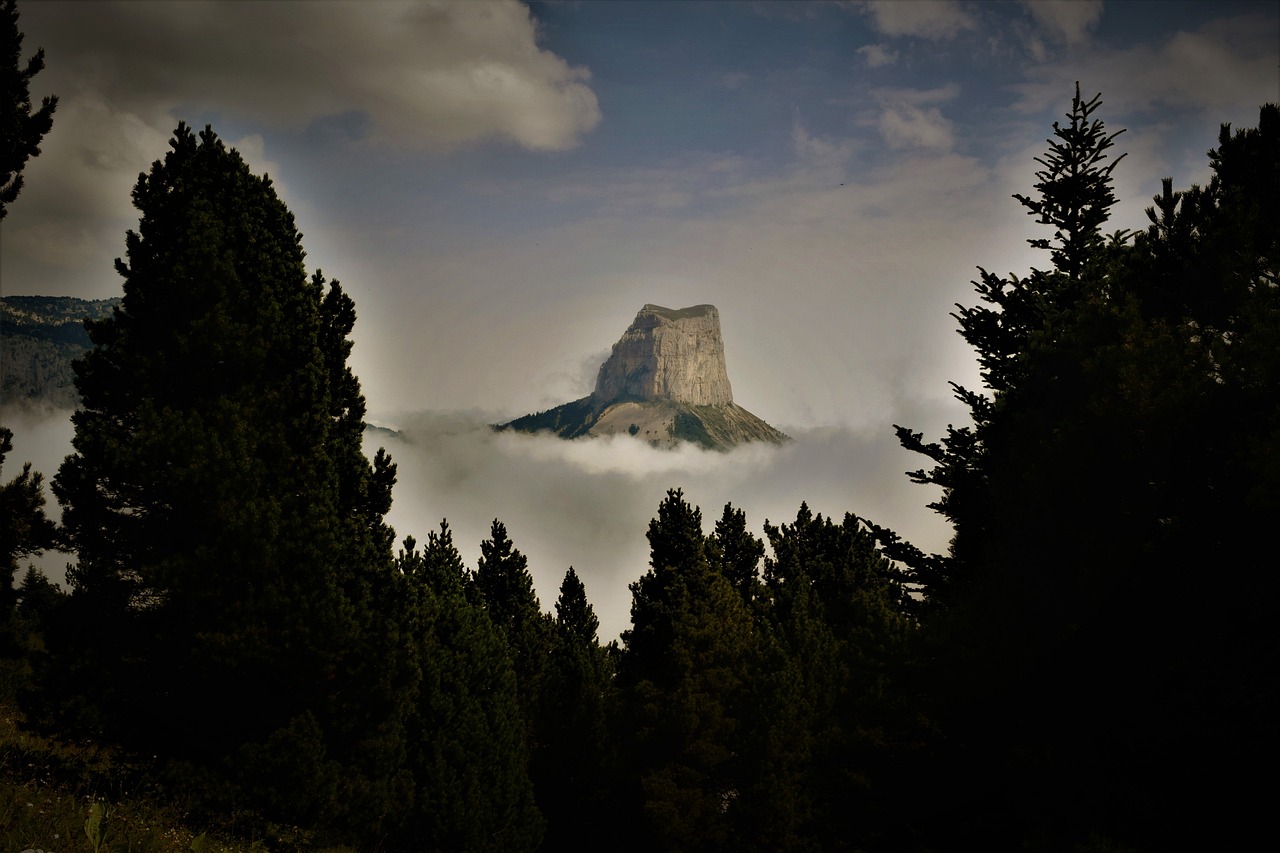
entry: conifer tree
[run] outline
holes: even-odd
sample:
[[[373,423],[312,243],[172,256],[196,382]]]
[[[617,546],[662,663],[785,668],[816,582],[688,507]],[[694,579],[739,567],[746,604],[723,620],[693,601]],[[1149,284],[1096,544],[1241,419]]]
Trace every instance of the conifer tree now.
[[[1008,406],[1007,398],[1025,391],[1028,349],[1033,340],[1053,339],[1058,322],[1097,287],[1107,241],[1101,230],[1115,201],[1111,173],[1124,155],[1108,163],[1108,153],[1119,133],[1107,134],[1104,123],[1093,117],[1102,102],[1099,94],[1087,102],[1081,98],[1078,83],[1066,126],[1054,122],[1054,137],[1037,173],[1036,197],[1014,195],[1038,223],[1054,228],[1053,238],[1029,238],[1029,245],[1049,251],[1056,266],[1049,270],[1032,270],[1029,276],[1004,278],[979,267],[980,279],[974,286],[985,305],[957,308],[961,334],[976,352],[982,378],[991,395],[953,385],[957,399],[969,407],[973,427],[950,427],[941,443],[925,443],[921,434],[896,426],[902,446],[933,459],[934,468],[911,473],[913,481],[941,486],[943,496],[931,506],[955,524],[955,537],[947,556],[927,556],[882,532],[881,539],[892,556],[910,567],[925,590],[930,607],[946,608],[953,598],[953,589],[974,583],[974,563],[979,563],[990,511],[985,459],[992,444],[1001,442],[998,410]],[[1114,248],[1124,235],[1117,233],[1110,242]]]
[[[838,525],[802,504],[792,525],[764,526],[773,554],[765,560],[764,582],[766,603],[756,731],[757,768],[743,813],[752,821],[747,837],[763,841],[759,849],[829,849],[843,844],[870,849],[911,843],[904,831],[909,785],[904,780],[924,737],[908,677],[915,623],[906,612],[906,595],[894,566],[877,551],[873,534],[850,514]]]
[[[415,698],[408,763],[414,778],[416,800],[406,839],[422,850],[533,851],[540,843],[545,824],[535,805],[529,776],[524,724],[519,705],[516,680],[504,638],[485,612],[465,596],[466,571],[446,522],[438,532],[430,532],[425,550],[418,551],[412,537],[406,540],[397,562],[409,585],[414,617],[411,633],[423,677]]]
[[[738,592],[746,604],[751,605],[760,593],[759,564],[764,555],[764,544],[747,530],[745,512],[726,503],[722,516],[716,523],[713,533],[708,537],[706,547],[708,560],[712,568],[724,576]]]
[[[574,839],[606,837],[617,830],[613,823],[610,774],[614,755],[608,728],[608,708],[611,700],[613,669],[607,650],[598,643],[598,621],[580,578],[571,566],[564,577],[555,606],[553,642],[535,715],[539,736],[538,747],[532,755],[531,770],[538,804],[548,822],[545,849],[564,849],[573,846]]]
[[[24,463],[21,474],[8,482],[0,485],[0,655],[13,652],[10,625],[18,599],[14,586],[20,562],[23,558],[37,555],[54,545],[55,524],[46,517],[44,510],[43,478],[39,472],[32,472],[30,463]],[[0,472],[6,457],[13,449],[11,429],[0,427]]]
[[[180,123],[165,157],[139,178],[132,197],[141,214],[138,230],[127,233],[123,302],[111,317],[88,325],[94,349],[75,365],[82,406],[73,416],[75,452],[63,464],[53,484],[77,561],[69,572],[72,594],[52,647],[43,696],[65,724],[80,723],[148,753],[219,768],[248,786],[299,760],[298,750],[309,750],[317,768],[336,761],[347,779],[362,778],[377,789],[394,770],[404,708],[393,710],[399,683],[410,677],[380,610],[392,597],[391,532],[383,522],[396,472],[384,453],[371,465],[361,449],[364,403],[346,361],[355,308],[336,283],[305,275],[300,235],[268,179],[253,176],[241,157],[207,128],[198,136]],[[291,783],[288,796],[327,798],[328,781],[316,791]],[[360,785],[355,800],[378,795]]]
[[[1151,227],[1128,245],[1123,232],[1104,238],[1105,211],[1113,202],[1104,152],[1112,139],[1092,116],[1100,100],[1082,101],[1076,93],[1068,128],[1059,128],[1037,185],[1038,199],[1019,198],[1056,236],[1030,242],[1051,252],[1054,268],[1007,281],[984,273],[977,290],[993,308],[960,309],[961,332],[977,351],[988,394],[957,390],[973,412],[973,427],[953,430],[937,445],[901,429],[904,444],[930,456],[936,467],[912,476],[944,487],[936,508],[957,525],[948,555],[929,559],[882,535],[925,584],[935,680],[951,750],[935,775],[953,795],[937,798],[947,838],[1036,847],[1103,842],[1130,846],[1221,845],[1239,837],[1263,804],[1230,767],[1276,755],[1275,730],[1261,719],[1278,692],[1270,652],[1275,647],[1274,574],[1259,563],[1256,533],[1277,507],[1275,453],[1279,274],[1280,112],[1264,106],[1257,130],[1221,133],[1209,186],[1175,193],[1167,180],[1150,213]],[[1231,584],[1214,577],[1214,566],[1230,566]],[[998,813],[985,806],[995,798],[1006,804]]]
[[[733,808],[742,788],[743,772],[738,740],[743,736],[753,635],[750,612],[732,584],[708,565],[699,509],[688,504],[679,490],[669,491],[649,529],[652,569],[633,585],[632,626],[624,635],[618,677],[626,750],[624,762],[639,788],[631,794],[638,800],[645,841],[653,849],[715,849],[731,847],[733,840]]]
[[[50,131],[58,99],[56,95],[43,97],[40,108],[33,113],[29,90],[31,81],[44,67],[44,51],[40,49],[22,66],[21,46],[24,37],[18,26],[17,0],[4,0],[0,13],[0,221],[7,215],[7,206],[14,202],[24,184],[22,172],[28,159],[39,155],[41,140]]]
[[[527,567],[527,559],[512,543],[503,524],[495,518],[491,527],[491,538],[481,542],[481,556],[476,571],[468,577],[470,587],[474,588],[478,602],[507,642],[516,675],[521,707],[530,726],[530,747],[536,747],[537,735],[533,728],[533,714],[551,644],[551,620],[542,610],[534,588],[532,576]]]

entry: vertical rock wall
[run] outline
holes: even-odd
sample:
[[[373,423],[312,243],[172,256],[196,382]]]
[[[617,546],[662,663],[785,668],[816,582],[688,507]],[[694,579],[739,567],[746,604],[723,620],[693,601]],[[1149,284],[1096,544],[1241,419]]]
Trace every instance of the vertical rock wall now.
[[[593,396],[601,403],[627,399],[646,401],[663,400],[698,405],[732,404],[732,391],[727,375],[718,311],[710,304],[675,310],[649,304],[642,308],[631,325],[615,345],[610,356],[600,368]]]

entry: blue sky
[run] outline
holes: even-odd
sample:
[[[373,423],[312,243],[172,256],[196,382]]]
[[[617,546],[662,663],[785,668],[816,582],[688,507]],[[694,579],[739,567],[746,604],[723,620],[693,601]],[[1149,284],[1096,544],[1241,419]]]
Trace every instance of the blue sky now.
[[[586,395],[608,350],[643,304],[718,306],[736,402],[795,435],[816,437],[782,463],[741,458],[732,476],[716,464],[614,453],[615,465],[538,448],[425,441],[451,460],[428,455],[396,494],[422,518],[455,520],[461,542],[477,541],[498,514],[524,549],[514,515],[537,527],[536,505],[581,515],[596,532],[610,527],[565,496],[577,490],[622,519],[635,552],[663,490],[682,475],[710,516],[729,482],[745,491],[728,497],[781,521],[805,498],[826,513],[854,512],[899,525],[937,549],[946,541],[900,473],[920,460],[896,453],[891,424],[901,422],[934,434],[963,416],[946,382],[976,383],[974,366],[948,315],[956,302],[970,303],[975,266],[1019,272],[1048,261],[1024,243],[1039,232],[1010,194],[1031,192],[1035,162],[1079,79],[1085,97],[1102,92],[1101,118],[1120,135],[1113,229],[1143,227],[1143,210],[1166,175],[1180,187],[1204,179],[1220,122],[1252,126],[1264,101],[1280,101],[1280,2],[1113,2],[514,2],[26,2],[19,5],[27,52],[42,45],[48,62],[32,93],[61,96],[54,127],[0,231],[2,292],[102,297],[120,292],[112,264],[136,219],[128,193],[139,172],[160,156],[177,121],[213,128],[274,182],[297,217],[310,263],[343,282],[360,311],[353,360],[376,418],[401,426],[420,411],[448,412],[447,423],[505,419]],[[551,573],[618,547],[582,531],[543,555]],[[543,460],[596,476],[552,495],[502,487],[503,478],[558,479]],[[598,476],[616,477],[636,505],[608,504]],[[430,521],[398,524],[421,538]]]

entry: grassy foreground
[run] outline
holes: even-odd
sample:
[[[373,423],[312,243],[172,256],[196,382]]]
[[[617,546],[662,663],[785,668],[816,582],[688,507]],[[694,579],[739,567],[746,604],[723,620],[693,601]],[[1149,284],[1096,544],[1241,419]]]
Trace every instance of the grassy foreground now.
[[[161,799],[161,792],[148,788],[137,768],[95,745],[61,743],[22,731],[22,717],[12,701],[0,701],[0,850],[42,850],[46,853],[60,853],[64,850],[90,850],[94,853],[119,850],[136,850],[141,853],[175,850],[249,850],[254,844],[223,844],[184,826],[182,811]]]
[[[58,853],[72,851],[153,853],[176,851],[199,853],[219,851],[256,851],[269,849],[261,839],[234,840],[234,826],[228,833],[199,831],[190,827],[184,810],[165,797],[165,792],[147,778],[142,769],[115,753],[92,744],[70,744],[34,735],[21,729],[22,715],[10,699],[0,699],[0,851]]]

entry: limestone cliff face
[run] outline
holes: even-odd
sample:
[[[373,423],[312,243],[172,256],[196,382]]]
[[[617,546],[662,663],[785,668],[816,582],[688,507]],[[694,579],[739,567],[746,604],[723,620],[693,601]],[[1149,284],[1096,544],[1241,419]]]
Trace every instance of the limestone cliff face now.
[[[593,396],[600,401],[634,400],[679,402],[694,405],[719,405],[732,403],[732,392],[727,373],[718,312],[714,306],[704,304],[677,311],[647,303],[640,311],[631,325],[613,347],[612,354],[600,368]]]
[[[711,304],[676,310],[650,304],[643,307],[599,370],[593,394],[544,412],[528,415],[497,427],[526,432],[551,431],[564,438],[626,434],[658,447],[669,447],[684,441],[724,451],[740,443],[758,441],[781,444],[789,437],[734,403],[727,373],[718,312]]]

